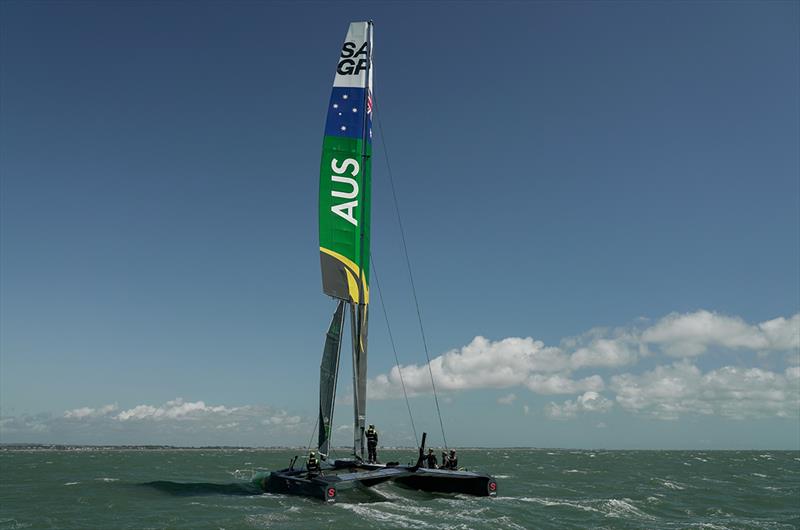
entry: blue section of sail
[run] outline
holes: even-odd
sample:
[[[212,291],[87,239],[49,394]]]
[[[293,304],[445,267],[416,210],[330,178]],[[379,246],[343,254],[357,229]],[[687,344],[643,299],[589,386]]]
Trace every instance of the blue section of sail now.
[[[364,114],[365,110],[364,88],[350,87],[333,87],[328,109],[325,131],[326,136],[346,137],[360,139],[363,135]],[[371,112],[369,112],[367,118],[368,133],[367,138],[371,142]],[[366,106],[370,107],[371,103]]]

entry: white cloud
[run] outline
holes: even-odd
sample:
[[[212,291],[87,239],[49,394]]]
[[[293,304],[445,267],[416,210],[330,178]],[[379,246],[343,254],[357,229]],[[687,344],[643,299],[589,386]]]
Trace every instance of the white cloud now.
[[[583,367],[598,367],[603,366],[612,367],[626,365],[635,363],[638,358],[640,349],[638,343],[629,336],[610,339],[596,339],[589,345],[576,350],[570,357],[570,363],[573,368],[577,369]]]
[[[95,409],[87,407],[81,407],[83,408],[72,409],[74,410],[65,411],[64,416],[66,418],[72,418],[79,419],[87,417],[92,415],[95,413]]]
[[[229,408],[222,406],[207,406],[203,401],[189,402],[185,402],[181,397],[167,402],[163,405],[156,407],[149,405],[140,405],[121,412],[114,418],[120,421],[138,420],[191,419],[206,415],[218,414],[227,415],[238,410],[237,408]]]
[[[564,338],[558,347],[550,347],[532,338],[515,337],[494,341],[478,336],[464,347],[451,350],[431,360],[430,367],[438,390],[449,391],[488,388],[507,388],[523,386],[538,394],[573,394],[604,389],[603,379],[598,374],[575,379],[572,372],[594,368],[610,369],[636,364],[641,358],[662,352],[670,357],[691,357],[700,355],[713,347],[753,351],[767,357],[772,352],[800,350],[800,313],[788,318],[780,317],[757,324],[749,324],[740,318],[701,310],[690,313],[673,313],[648,326],[645,319],[639,319],[634,327],[612,329],[594,328],[580,336]],[[369,394],[372,399],[402,397],[400,371],[395,365],[387,374],[380,374],[369,381]],[[432,392],[428,364],[401,366],[407,391],[411,396]],[[792,351],[786,363],[797,364],[798,355]]]
[[[764,334],[770,346],[770,349],[781,351],[786,351],[791,350],[795,351],[800,350],[800,312],[789,319],[783,317],[779,317],[759,324],[758,326]]]
[[[576,399],[581,409],[582,410],[590,412],[606,412],[612,408],[613,402],[605,398],[596,392],[588,391]]]
[[[564,376],[556,374],[547,376],[538,374],[533,374],[525,384],[532,391],[538,394],[552,395],[553,394],[573,394],[585,391],[596,391],[603,390],[604,386],[604,382],[600,376],[595,375],[579,380],[574,380]]]
[[[203,401],[188,401],[178,398],[160,405],[140,404],[120,411],[116,404],[95,407],[86,406],[65,411],[55,416],[47,414],[0,417],[0,436],[4,442],[68,443],[85,444],[120,443],[125,444],[136,443],[184,445],[234,445],[247,444],[255,446],[305,444],[314,425],[313,421],[290,412],[265,405],[226,406],[207,404]]]
[[[497,402],[498,404],[507,405],[511,405],[517,398],[517,396],[513,393],[497,398]]]
[[[32,434],[37,435],[45,434],[50,432],[50,428],[53,418],[46,414],[39,414],[35,415],[25,415],[0,418],[0,435],[1,433],[3,442],[8,442],[8,435],[21,435],[23,436]],[[57,418],[56,421],[64,421],[64,418]]]
[[[569,368],[569,359],[559,348],[545,347],[543,343],[529,338],[508,338],[495,342],[479,336],[466,346],[448,352],[431,360],[430,367],[438,390],[458,390],[480,388],[505,388],[524,384],[532,372],[555,373]],[[387,374],[382,374],[369,381],[369,396],[377,399],[401,396],[400,374],[396,366]],[[402,366],[403,377],[407,391],[412,395],[431,392],[429,367],[424,364]]]
[[[298,425],[301,421],[301,416],[291,416],[285,411],[280,411],[276,414],[274,414],[262,420],[261,423],[265,425]]]
[[[573,400],[568,400],[560,404],[552,402],[545,408],[546,415],[554,419],[567,419],[576,417],[580,412],[594,412],[601,413],[608,412],[613,406],[613,402],[594,391],[587,391]]]
[[[109,404],[98,408],[83,407],[66,411],[64,413],[64,417],[70,419],[81,419],[89,417],[99,417],[107,415],[118,410],[118,404]]]
[[[698,367],[684,360],[668,366],[659,366],[640,375],[624,374],[612,377],[610,387],[617,395],[616,400],[621,407],[629,411],[659,419],[674,420],[685,414],[711,415],[715,414],[734,419],[758,417],[797,417],[800,410],[800,368],[788,367],[783,374],[755,368],[745,368],[726,366],[703,374]]]
[[[800,312],[789,319],[781,317],[751,326],[740,318],[727,316],[703,310],[692,313],[680,314],[674,313],[665,317],[642,333],[641,342],[658,345],[665,354],[676,357],[690,357],[705,353],[709,347],[716,346],[733,349],[785,351],[800,348]]]

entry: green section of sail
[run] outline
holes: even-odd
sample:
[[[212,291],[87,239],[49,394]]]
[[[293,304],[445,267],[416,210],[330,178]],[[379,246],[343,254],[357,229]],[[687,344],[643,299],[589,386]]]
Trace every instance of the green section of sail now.
[[[320,171],[319,198],[319,225],[320,247],[323,282],[323,291],[330,296],[357,303],[368,303],[370,235],[371,145],[368,141],[364,151],[363,140],[344,137],[325,136]]]

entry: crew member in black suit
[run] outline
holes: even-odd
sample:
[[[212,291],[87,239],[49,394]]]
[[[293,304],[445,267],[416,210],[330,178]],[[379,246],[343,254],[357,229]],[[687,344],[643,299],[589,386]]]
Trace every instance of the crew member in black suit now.
[[[311,451],[307,460],[306,465],[308,472],[309,477],[316,476],[314,475],[320,474],[321,470],[319,460],[318,460],[314,451]]]
[[[434,469],[438,468],[437,461],[437,459],[434,453],[434,449],[429,449],[428,454],[426,460],[426,464],[429,469]]]
[[[366,435],[368,450],[368,463],[377,463],[377,454],[378,434],[373,424],[370,424],[368,430],[366,431]]]

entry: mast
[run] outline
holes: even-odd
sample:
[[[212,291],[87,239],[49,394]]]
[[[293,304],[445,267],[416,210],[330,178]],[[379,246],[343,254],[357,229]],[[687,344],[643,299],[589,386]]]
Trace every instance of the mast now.
[[[367,369],[367,330],[368,308],[366,299],[362,299],[360,303],[353,306],[354,314],[353,356],[354,386],[354,453],[359,455],[363,460],[365,449],[366,391]],[[372,41],[373,21],[367,22],[366,39],[367,46],[366,83],[363,100],[362,143],[362,166],[367,167],[371,157],[368,147],[372,137],[371,124],[372,55]],[[363,228],[369,224],[364,220],[370,215],[368,202],[361,211],[362,219],[359,240],[362,257],[364,253],[364,249],[368,235]],[[363,283],[364,267],[360,271],[359,284]]]
[[[340,300],[350,307],[353,356],[354,415],[354,455],[363,457],[366,408],[367,332],[369,293],[371,134],[372,45],[372,22],[352,22],[349,27],[337,67],[326,123],[320,174],[319,216],[320,252],[323,292]],[[323,419],[322,403],[335,393],[335,380],[332,388],[323,390],[321,381],[321,415]]]

